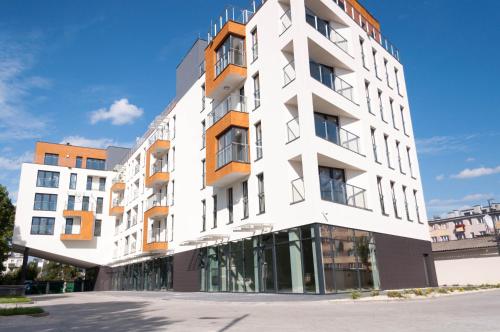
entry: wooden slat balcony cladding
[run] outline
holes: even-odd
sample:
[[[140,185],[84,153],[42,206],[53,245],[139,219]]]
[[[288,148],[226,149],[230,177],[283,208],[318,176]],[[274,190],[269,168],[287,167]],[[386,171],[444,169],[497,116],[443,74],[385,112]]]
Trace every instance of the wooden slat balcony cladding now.
[[[120,192],[125,190],[125,183],[123,182],[117,182],[113,183],[111,188],[111,192]]]
[[[249,128],[249,117],[248,113],[233,111],[231,111],[226,114],[206,131],[206,184],[210,186],[216,185],[221,180],[228,175],[237,173],[240,174],[250,174],[250,164],[232,161],[217,170],[217,138],[231,127]]]
[[[146,252],[168,250],[168,243],[163,241],[161,242],[154,242],[148,243],[149,219],[159,217],[166,217],[169,212],[169,208],[166,206],[154,206],[144,212],[143,231],[143,251]]]
[[[206,79],[205,86],[205,92],[206,96],[211,98],[218,92],[222,91],[224,87],[224,82],[231,78],[233,76],[239,77],[243,80],[247,75],[247,71],[246,67],[241,67],[230,63],[217,77],[215,72],[216,58],[216,51],[229,35],[233,35],[245,39],[245,26],[246,25],[232,21],[228,21],[214,39],[208,46],[205,51],[205,66],[206,70],[205,79]]]
[[[83,211],[63,210],[63,217],[70,217],[68,218],[75,217],[80,218],[80,234],[61,234],[60,239],[63,241],[70,241],[68,240],[77,241],[89,241],[93,239],[94,214],[93,211]]]
[[[167,153],[170,148],[170,140],[156,140],[148,149],[146,153],[146,167],[145,186],[149,188],[153,187],[155,184],[169,182],[169,172],[156,172],[155,174],[151,174],[151,155],[159,156]]]
[[[105,160],[107,159],[107,153],[105,149],[100,149],[61,144],[41,142],[37,142],[35,148],[34,163],[40,164],[44,164],[44,158],[46,153],[52,154],[56,154],[59,156],[58,161],[58,166],[67,167],[76,167],[76,157],[82,157],[82,168],[86,168],[87,158],[91,158]]]

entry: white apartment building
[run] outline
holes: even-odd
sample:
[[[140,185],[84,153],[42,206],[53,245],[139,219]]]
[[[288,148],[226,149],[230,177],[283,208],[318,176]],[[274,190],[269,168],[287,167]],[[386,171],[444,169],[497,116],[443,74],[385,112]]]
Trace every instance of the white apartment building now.
[[[381,34],[379,22],[355,0],[269,0],[253,2],[248,9],[228,8],[212,22],[207,41],[198,39],[177,68],[177,97],[152,123],[142,138],[120,161],[104,156],[106,170],[98,171],[71,165],[49,166],[40,161],[23,165],[19,192],[14,243],[18,251],[29,249],[30,255],[55,256],[83,267],[97,267],[96,289],[170,289],[181,291],[275,292],[324,294],[355,289],[418,287],[437,284],[403,69],[398,52]],[[72,171],[81,179],[91,176],[106,178],[102,203],[110,208],[99,213],[91,208],[87,220],[75,229],[75,220],[84,216],[64,207]],[[65,238],[57,232],[43,236],[32,233],[34,218],[52,216],[54,230],[72,228],[71,233],[81,234],[85,224],[96,230],[95,220],[100,220],[100,237],[91,232],[76,238]],[[41,211],[32,209],[37,193],[58,192],[56,211]],[[38,170],[59,172],[59,188],[43,189],[36,187]],[[100,192],[81,190],[81,196],[100,197]]]

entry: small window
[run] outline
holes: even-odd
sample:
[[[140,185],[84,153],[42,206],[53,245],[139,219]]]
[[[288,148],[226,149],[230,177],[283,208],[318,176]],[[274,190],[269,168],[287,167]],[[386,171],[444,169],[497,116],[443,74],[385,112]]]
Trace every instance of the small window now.
[[[259,210],[259,214],[265,213],[265,200],[264,181],[264,175],[265,174],[261,173],[257,175],[258,187],[258,192]]]
[[[217,226],[217,195],[213,195],[212,197],[213,201],[213,228],[216,228]]]
[[[106,178],[99,178],[99,191],[105,191],[106,182]]]
[[[228,219],[228,224],[232,224],[234,219],[233,216],[233,188],[228,188],[227,191],[227,201],[228,213],[229,221]]]
[[[89,197],[87,196],[83,196],[82,203],[82,211],[89,211]]]
[[[40,170],[38,171],[37,180],[37,187],[39,187],[58,188],[59,180],[60,173],[58,172],[44,171]]]
[[[100,237],[101,235],[101,228],[102,220],[98,219],[95,220],[94,231],[94,236],[96,237]]]
[[[88,158],[87,159],[86,164],[86,168],[88,169],[101,170],[105,170],[105,160],[100,159]]]
[[[59,155],[58,154],[46,153],[45,152],[44,160],[44,164],[47,165],[52,165],[57,166],[58,164]]]
[[[258,57],[258,39],[257,28],[254,28],[251,33],[252,41],[252,51],[253,61],[255,61]]]
[[[92,190],[92,183],[93,181],[92,176],[87,176],[86,189],[87,190]]]
[[[202,163],[202,188],[203,190],[206,186],[206,162],[204,158],[201,163]]]
[[[82,168],[83,158],[81,156],[77,156],[76,159],[75,167],[78,168]]]
[[[249,182],[246,181],[242,182],[242,189],[243,207],[243,219],[248,218],[249,214],[248,189],[248,183]]]
[[[77,174],[75,173],[71,173],[70,176],[69,189],[75,190],[77,185]]]
[[[57,196],[56,194],[52,194],[36,193],[35,196],[34,206],[34,210],[45,211],[56,211],[57,207]]]
[[[203,200],[201,201],[202,205],[202,232],[206,230],[206,200]]]
[[[96,212],[97,214],[101,214],[103,211],[103,199],[102,197],[98,197],[96,201]]]
[[[256,160],[258,160],[262,158],[263,157],[262,144],[262,131],[261,122],[259,122],[255,124],[256,145]]]
[[[260,105],[260,82],[259,75],[258,73],[253,76],[254,90],[254,107],[255,109],[259,107]]]

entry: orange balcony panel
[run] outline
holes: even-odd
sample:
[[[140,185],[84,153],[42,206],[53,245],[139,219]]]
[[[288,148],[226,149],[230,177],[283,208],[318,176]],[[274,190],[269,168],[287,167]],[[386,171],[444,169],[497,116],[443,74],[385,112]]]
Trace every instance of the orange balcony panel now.
[[[80,218],[80,234],[61,234],[60,239],[63,241],[69,240],[78,241],[88,241],[93,239],[93,233],[94,215],[93,211],[83,211],[63,210],[63,217],[75,217]]]
[[[250,174],[250,165],[251,164],[233,161],[217,169],[217,138],[228,129],[231,127],[249,128],[249,117],[248,113],[230,111],[212,126],[207,129],[206,136],[206,184],[210,186],[221,186],[241,178]],[[251,160],[249,156],[247,160]]]
[[[164,217],[168,216],[169,210],[170,209],[166,206],[154,206],[145,211],[144,216],[144,221],[147,222],[148,218],[153,218]]]
[[[156,154],[162,154],[167,152],[170,148],[170,141],[168,140],[157,140],[148,148],[149,153]]]
[[[216,75],[215,69],[216,61],[216,51],[219,47],[229,35],[233,35],[245,39],[245,26],[246,25],[232,21],[228,21],[214,39],[205,50],[205,56],[206,72],[205,76],[206,80],[205,89],[206,96],[217,99],[223,92],[225,86],[234,87],[243,81],[247,75],[246,67],[240,66],[233,64],[228,64],[219,75]]]
[[[124,214],[124,207],[122,206],[113,206],[115,207],[110,207],[109,214],[109,215],[114,216],[119,216]]]
[[[150,188],[155,186],[156,185],[165,183],[169,181],[169,172],[157,172],[152,175],[146,178],[145,185],[146,187]]]
[[[125,190],[125,183],[123,182],[117,182],[113,183],[111,188],[111,192],[120,192]]]
[[[166,251],[168,248],[168,243],[166,242],[153,242],[149,243],[144,243],[143,247],[143,251],[145,252],[162,251]]]

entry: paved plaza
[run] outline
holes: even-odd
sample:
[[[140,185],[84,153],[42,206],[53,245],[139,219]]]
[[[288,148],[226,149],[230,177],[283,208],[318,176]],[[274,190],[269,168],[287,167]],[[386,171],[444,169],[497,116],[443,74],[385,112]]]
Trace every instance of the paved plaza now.
[[[139,292],[95,292],[40,296],[34,297],[36,304],[49,312],[49,316],[41,317],[18,316],[14,317],[0,317],[0,331],[148,331],[300,331],[451,331],[455,332],[466,331],[499,331],[500,289],[481,292],[457,294],[435,298],[385,301],[345,300],[334,301],[332,297],[318,296],[250,294]]]

